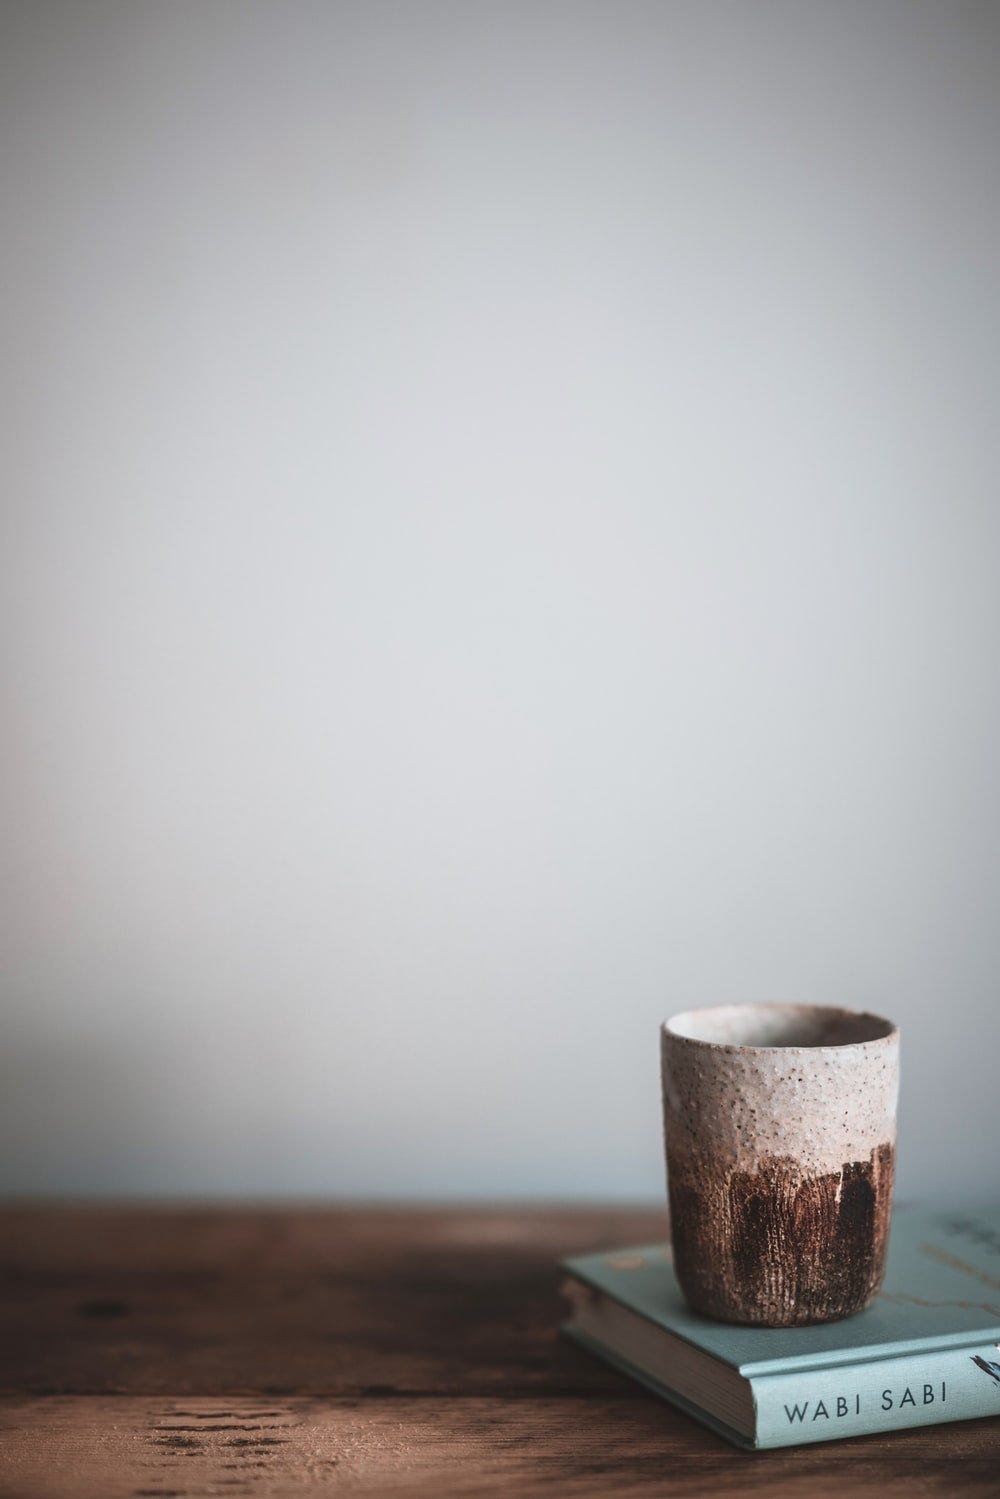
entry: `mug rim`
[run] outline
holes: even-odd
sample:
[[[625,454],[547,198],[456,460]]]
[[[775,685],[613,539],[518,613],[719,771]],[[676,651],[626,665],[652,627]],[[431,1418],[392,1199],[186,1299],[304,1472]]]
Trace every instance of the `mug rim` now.
[[[676,1013],[661,1024],[661,1034],[672,1041],[717,1052],[811,1053],[884,1046],[899,1040],[899,1027],[895,1022],[868,1010],[855,1010],[843,1006],[778,1002],[746,1002],[742,1003],[695,1007]],[[858,1022],[870,1022],[874,1031],[873,1035],[852,1040],[823,1042],[818,1044],[798,1043],[758,1044],[713,1040],[687,1034],[675,1028],[679,1022],[703,1016],[721,1015],[727,1013],[782,1014],[790,1019],[820,1016]]]

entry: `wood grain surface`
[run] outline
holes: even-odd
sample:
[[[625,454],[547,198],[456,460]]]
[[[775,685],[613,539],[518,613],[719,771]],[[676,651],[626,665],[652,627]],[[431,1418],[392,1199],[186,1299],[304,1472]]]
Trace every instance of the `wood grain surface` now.
[[[557,1256],[656,1239],[666,1231],[663,1216],[645,1211],[585,1210],[86,1208],[11,1208],[0,1214],[0,1495],[5,1499],[193,1499],[203,1495],[296,1496],[310,1493],[714,1496],[739,1491],[762,1496],[1000,1495],[1000,1420],[970,1422],[768,1453],[744,1454],[560,1338]]]

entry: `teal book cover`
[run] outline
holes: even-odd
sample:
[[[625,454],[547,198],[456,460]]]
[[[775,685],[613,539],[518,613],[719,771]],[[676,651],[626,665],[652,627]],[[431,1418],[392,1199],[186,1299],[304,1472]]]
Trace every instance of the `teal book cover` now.
[[[734,1432],[627,1360],[609,1346],[597,1347],[568,1323],[565,1331],[742,1445],[777,1446],[1000,1413],[1000,1207],[897,1212],[893,1220],[884,1286],[872,1307],[852,1318],[814,1326],[776,1329],[730,1325],[709,1319],[687,1308],[673,1273],[667,1244],[569,1258],[561,1264],[576,1280],[607,1296],[649,1324],[702,1351],[746,1380],[753,1394],[754,1431]]]

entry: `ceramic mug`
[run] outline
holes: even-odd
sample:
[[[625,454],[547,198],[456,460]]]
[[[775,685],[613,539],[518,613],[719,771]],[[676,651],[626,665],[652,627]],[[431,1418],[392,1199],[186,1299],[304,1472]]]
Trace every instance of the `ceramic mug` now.
[[[765,1004],[727,1006],[683,1012],[664,1023],[661,1034],[666,1157],[674,1265],[684,1296],[695,1310],[724,1321],[777,1327],[832,1321],[860,1312],[876,1297],[884,1274],[892,1201],[898,1084],[898,1029],[892,1022],[868,1013],[814,1006]]]

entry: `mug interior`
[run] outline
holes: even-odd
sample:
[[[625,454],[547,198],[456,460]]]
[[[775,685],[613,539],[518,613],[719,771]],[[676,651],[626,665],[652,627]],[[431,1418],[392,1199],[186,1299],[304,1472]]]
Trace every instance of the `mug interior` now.
[[[755,1048],[814,1048],[856,1044],[886,1039],[896,1032],[893,1022],[873,1014],[832,1007],[780,1004],[745,1004],[692,1010],[676,1015],[666,1022],[665,1029],[670,1035],[703,1044]]]

